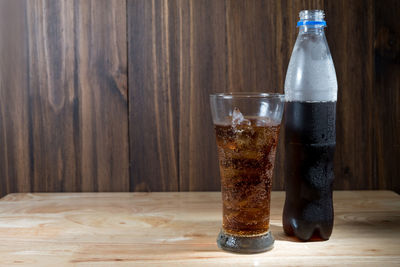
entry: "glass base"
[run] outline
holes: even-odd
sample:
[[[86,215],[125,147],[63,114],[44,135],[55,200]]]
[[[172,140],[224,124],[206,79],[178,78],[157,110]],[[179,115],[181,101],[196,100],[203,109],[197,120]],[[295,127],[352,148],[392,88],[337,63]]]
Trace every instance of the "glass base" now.
[[[248,254],[255,253],[259,253],[267,251],[273,249],[274,239],[270,231],[263,235],[246,237],[247,236],[235,236],[228,234],[221,230],[218,236],[217,241],[218,247],[224,250],[236,253]]]

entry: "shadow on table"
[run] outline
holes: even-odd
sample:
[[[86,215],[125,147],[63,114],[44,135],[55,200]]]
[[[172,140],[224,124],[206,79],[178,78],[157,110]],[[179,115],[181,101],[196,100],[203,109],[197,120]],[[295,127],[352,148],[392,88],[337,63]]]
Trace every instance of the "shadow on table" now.
[[[272,233],[276,241],[277,240],[281,241],[298,242],[304,242],[293,236],[289,236],[284,233],[282,226],[279,226],[271,224],[270,227]],[[306,242],[316,242],[325,241],[317,238],[310,238],[312,239]]]

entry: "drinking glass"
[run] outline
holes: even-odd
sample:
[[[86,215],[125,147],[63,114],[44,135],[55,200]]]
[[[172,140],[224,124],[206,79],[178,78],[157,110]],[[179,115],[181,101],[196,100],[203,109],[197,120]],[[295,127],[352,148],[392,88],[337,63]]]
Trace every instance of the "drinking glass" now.
[[[270,197],[275,157],[280,127],[284,106],[284,96],[280,94],[258,93],[221,93],[210,95],[211,110],[216,136],[220,173],[223,208],[223,219],[222,228],[217,239],[217,244],[221,249],[238,253],[259,253],[273,248],[274,239],[269,228],[270,212]]]

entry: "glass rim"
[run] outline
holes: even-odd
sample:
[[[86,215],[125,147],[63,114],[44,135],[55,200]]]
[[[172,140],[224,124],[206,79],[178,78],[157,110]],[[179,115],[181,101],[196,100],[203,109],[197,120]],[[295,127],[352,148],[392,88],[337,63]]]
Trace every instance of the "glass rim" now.
[[[273,93],[253,92],[230,92],[228,93],[216,93],[210,94],[210,97],[215,97],[224,99],[241,98],[258,98],[277,99],[284,99],[285,95],[283,94],[277,93]]]

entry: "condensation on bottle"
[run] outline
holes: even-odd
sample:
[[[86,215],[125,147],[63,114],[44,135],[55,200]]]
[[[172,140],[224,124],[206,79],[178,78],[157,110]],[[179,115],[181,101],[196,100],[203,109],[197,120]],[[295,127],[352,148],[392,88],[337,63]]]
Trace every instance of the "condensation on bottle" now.
[[[333,162],[336,141],[335,124],[336,119],[337,83],[335,69],[324,31],[326,24],[324,19],[325,15],[322,10],[302,10],[299,15],[300,19],[297,24],[299,32],[292,54],[288,68],[285,83],[285,166],[285,182],[286,196],[283,217],[283,227],[286,234],[295,236],[302,240],[307,241],[314,237],[325,240],[329,239],[333,226],[332,184],[334,179]]]

